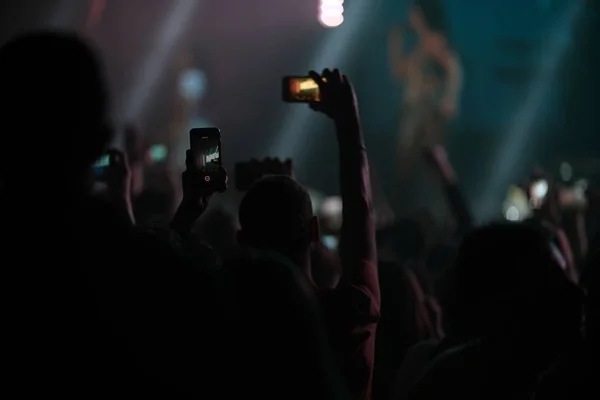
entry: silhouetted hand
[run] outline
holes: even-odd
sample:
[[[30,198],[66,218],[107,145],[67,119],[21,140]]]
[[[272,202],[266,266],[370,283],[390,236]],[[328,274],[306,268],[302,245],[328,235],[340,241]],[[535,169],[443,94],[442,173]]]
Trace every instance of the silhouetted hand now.
[[[186,169],[182,174],[183,201],[189,206],[195,205],[204,210],[213,194],[225,192],[227,188],[228,177],[226,171],[222,166],[218,166],[214,164],[210,164],[199,169],[195,165],[193,152],[190,150],[186,150]]]
[[[193,152],[190,150],[186,150],[186,169],[182,174],[182,179],[183,199],[176,212],[171,223],[171,228],[183,238],[188,237],[196,221],[206,209],[211,198],[214,193],[226,191],[228,178],[226,170],[221,166],[210,164],[199,169],[196,166]]]
[[[320,93],[320,101],[311,103],[310,105],[311,109],[321,112],[325,114],[336,121],[343,120],[350,118],[358,118],[358,113],[357,102],[353,88],[347,76],[340,74],[338,68],[332,71],[325,69],[321,76],[313,70],[309,72],[310,77],[318,84]]]
[[[131,188],[131,173],[127,156],[120,150],[112,148],[108,150],[109,160],[109,164],[106,169],[104,178],[107,184],[108,192],[111,197],[123,198],[129,200]]]

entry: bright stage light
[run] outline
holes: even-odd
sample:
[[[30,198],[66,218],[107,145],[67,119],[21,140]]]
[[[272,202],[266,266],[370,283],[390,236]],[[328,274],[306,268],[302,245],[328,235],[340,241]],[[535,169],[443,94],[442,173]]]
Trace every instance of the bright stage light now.
[[[331,28],[339,26],[343,23],[344,19],[343,15],[344,9],[343,4],[343,0],[321,0],[319,11],[319,21],[322,25],[326,27]]]

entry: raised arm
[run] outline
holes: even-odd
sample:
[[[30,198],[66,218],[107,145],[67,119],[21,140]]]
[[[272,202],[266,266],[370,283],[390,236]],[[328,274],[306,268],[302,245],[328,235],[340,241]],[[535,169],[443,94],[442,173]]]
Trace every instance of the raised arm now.
[[[390,31],[388,49],[390,68],[392,75],[398,79],[403,79],[407,73],[409,60],[408,56],[403,53],[403,30],[399,27],[395,27]]]
[[[323,82],[321,76],[313,73],[313,78],[320,81],[323,102],[311,105],[316,109],[324,112],[334,120],[339,148],[340,187],[343,204],[340,244],[340,256],[344,270],[340,284],[345,284],[363,287],[369,291],[374,300],[378,303],[380,298],[376,262],[376,252],[374,228],[374,217],[368,160],[360,125],[358,110],[354,92],[348,79],[336,70],[332,72],[325,70],[323,76],[327,82]]]
[[[196,168],[191,150],[186,150],[186,169],[182,175],[182,181],[183,195],[182,200],[170,224],[171,229],[179,235],[181,239],[187,240],[196,221],[206,209],[213,194],[217,192],[224,192],[227,188],[227,174],[224,168],[220,167],[219,172],[215,181],[208,183],[204,180],[205,172]]]
[[[463,77],[462,68],[458,56],[453,52],[446,50],[440,57],[440,61],[445,70],[446,82],[442,102],[442,110],[449,117],[453,116],[456,112],[458,107],[460,93],[461,93]]]
[[[460,237],[470,231],[474,226],[474,220],[469,206],[460,188],[456,175],[447,155],[445,148],[441,144],[427,149],[424,156],[438,176],[442,183],[447,199],[449,207],[455,218],[457,225],[457,232]]]

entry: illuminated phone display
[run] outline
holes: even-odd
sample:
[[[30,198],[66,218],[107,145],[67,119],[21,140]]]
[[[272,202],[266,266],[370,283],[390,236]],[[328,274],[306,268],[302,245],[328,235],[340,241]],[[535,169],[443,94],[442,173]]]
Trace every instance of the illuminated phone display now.
[[[311,77],[285,77],[283,80],[282,90],[283,88],[283,100],[287,102],[294,102],[303,103],[318,102],[321,100],[319,86]]]
[[[220,168],[222,162],[221,151],[221,135],[218,128],[197,128],[190,131],[190,146],[194,157],[194,161],[197,168],[204,170],[205,176],[205,180],[208,182],[214,179]]]

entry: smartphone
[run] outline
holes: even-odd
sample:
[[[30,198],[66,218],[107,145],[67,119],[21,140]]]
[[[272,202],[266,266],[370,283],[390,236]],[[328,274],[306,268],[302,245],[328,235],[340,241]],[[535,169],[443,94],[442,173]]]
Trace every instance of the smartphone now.
[[[94,177],[98,178],[102,178],[105,174],[105,169],[109,166],[110,162],[110,158],[108,154],[104,154],[106,155],[101,156],[93,165],[92,169]]]
[[[282,96],[284,102],[297,103],[303,103],[320,102],[320,94],[319,87],[315,81],[310,77],[306,76],[302,77],[294,76],[285,76],[282,81]]]
[[[168,150],[166,146],[161,144],[157,144],[150,147],[148,152],[150,161],[153,163],[160,163],[166,161],[168,154]]]
[[[548,193],[549,188],[548,183],[546,180],[541,179],[534,182],[531,186],[529,192],[530,201],[533,208],[538,208],[542,206],[546,197]]]
[[[190,148],[193,154],[195,167],[205,172],[204,178],[206,182],[211,182],[217,174],[222,163],[221,150],[221,134],[219,129],[214,126],[209,128],[195,128],[190,131]]]

